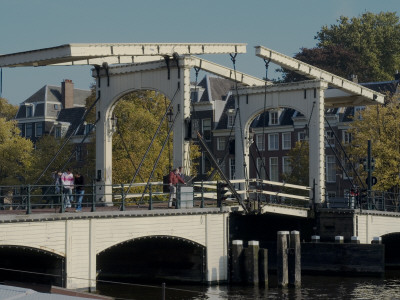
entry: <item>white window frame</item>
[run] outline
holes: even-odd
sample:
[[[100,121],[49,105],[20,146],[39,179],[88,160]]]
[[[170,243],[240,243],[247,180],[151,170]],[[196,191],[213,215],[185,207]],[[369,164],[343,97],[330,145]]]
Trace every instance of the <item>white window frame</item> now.
[[[290,174],[292,170],[291,164],[290,161],[290,157],[288,156],[283,156],[282,159],[282,173],[285,174]]]
[[[325,141],[325,147],[335,147],[335,135],[334,131],[330,130],[326,130],[325,133],[326,140]]]
[[[228,125],[226,126],[230,127],[234,127],[235,123],[235,115],[233,114],[228,114]]]
[[[326,179],[326,182],[332,183],[336,182],[336,163],[335,159],[336,159],[334,155],[326,155],[325,160]]]
[[[278,111],[270,111],[269,114],[269,125],[279,125],[279,115]]]
[[[38,137],[42,136],[43,134],[43,124],[42,122],[39,122],[35,123],[35,136]],[[38,128],[40,128],[40,134],[37,132],[39,132]]]
[[[62,136],[62,130],[61,126],[56,126],[54,129],[54,134],[55,138],[61,138]]]
[[[351,143],[351,139],[352,139],[351,133],[346,130],[343,130],[342,133],[342,143],[346,145],[350,144]]]
[[[264,158],[257,157],[256,164],[257,168],[257,172],[258,171],[256,175],[257,177],[257,179],[261,179],[265,180],[266,178],[266,171],[265,158],[263,157]]]
[[[226,146],[226,138],[224,137],[218,137],[217,140],[217,150],[220,151],[224,151]]]
[[[256,144],[259,151],[264,151],[265,149],[265,135],[263,134],[257,134],[256,137]]]
[[[33,123],[26,123],[25,126],[25,137],[33,137]],[[30,135],[28,129],[30,128]]]
[[[279,161],[278,157],[270,157],[269,160],[269,170],[270,180],[273,181],[279,181]]]
[[[279,150],[279,134],[277,133],[270,133],[272,134],[268,134],[268,150],[270,151],[274,151]]]
[[[289,132],[285,132],[287,133],[282,133],[282,149],[285,150],[290,150],[291,148],[291,133]]]
[[[34,110],[33,105],[26,105],[26,118],[29,118],[34,116]]]
[[[211,134],[212,124],[211,118],[205,118],[203,119],[202,120],[202,129],[203,137],[205,141],[211,141]],[[205,124],[205,123],[209,122],[209,125]],[[208,132],[208,135],[205,134],[205,132]]]

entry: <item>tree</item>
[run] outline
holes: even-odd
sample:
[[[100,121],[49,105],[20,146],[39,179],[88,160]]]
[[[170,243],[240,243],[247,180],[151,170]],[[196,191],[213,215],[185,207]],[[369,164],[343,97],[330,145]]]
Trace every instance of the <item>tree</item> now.
[[[353,74],[357,74],[357,77],[366,78],[368,74],[368,67],[366,64],[357,53],[342,46],[338,45],[328,45],[328,46],[321,48],[316,47],[311,49],[306,48],[302,48],[300,52],[295,55],[294,58],[312,65],[339,76],[346,78]],[[289,82],[307,80],[306,77],[295,72],[281,69],[277,71],[283,73],[283,82]]]
[[[398,192],[400,185],[400,125],[398,121],[400,117],[399,97],[388,97],[386,105],[367,106],[364,111],[355,115],[353,122],[351,122],[349,131],[353,140],[352,145],[348,146],[347,151],[350,155],[354,164],[359,166],[359,173],[364,183],[367,176],[367,172],[363,168],[359,161],[367,157],[367,141],[371,139],[372,151],[372,155],[375,160],[375,169],[373,174],[378,180],[377,184],[372,188],[376,190],[390,190]]]
[[[8,121],[14,118],[15,117],[18,110],[18,107],[8,103],[8,101],[4,98],[0,98],[0,117],[2,117],[6,119]]]
[[[16,121],[8,121],[3,117],[0,118],[0,185],[8,185],[19,184],[24,181],[30,169],[32,161],[32,154],[33,146],[31,141],[20,136],[20,132]]]
[[[362,61],[365,61],[368,68],[369,76],[359,78],[363,81],[380,81],[392,79],[394,72],[400,68],[400,25],[399,18],[395,12],[382,12],[378,14],[374,14],[370,12],[366,12],[359,17],[349,18],[342,16],[339,19],[337,25],[323,26],[315,38],[319,41],[317,47],[325,47],[329,45],[342,45],[346,48],[353,51],[359,55]]]
[[[291,173],[282,173],[282,180],[288,183],[306,186],[309,186],[309,145],[308,141],[298,141],[292,149],[288,153],[289,160],[291,168]]]
[[[353,74],[357,75],[360,82],[380,81],[391,80],[396,71],[400,69],[400,22],[396,12],[382,12],[378,14],[374,14],[370,12],[366,12],[360,16],[349,19],[348,17],[342,16],[337,20],[338,24],[323,26],[314,38],[318,40],[317,47],[312,49],[302,48],[302,51],[295,55],[295,58],[316,66],[340,76],[347,78]],[[286,82],[293,80],[293,75],[287,75],[291,72],[284,71],[283,78]]]

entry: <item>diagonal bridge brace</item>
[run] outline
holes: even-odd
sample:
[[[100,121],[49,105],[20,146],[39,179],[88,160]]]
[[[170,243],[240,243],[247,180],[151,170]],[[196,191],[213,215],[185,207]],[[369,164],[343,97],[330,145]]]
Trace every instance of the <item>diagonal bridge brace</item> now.
[[[219,166],[219,165],[206,143],[199,132],[197,132],[198,139],[201,146],[206,152],[209,156],[210,160],[219,173],[223,179],[227,184],[229,189],[239,203],[242,207],[246,214],[247,212],[248,214],[248,210],[241,197],[236,191],[234,187],[230,181],[224,173]]]

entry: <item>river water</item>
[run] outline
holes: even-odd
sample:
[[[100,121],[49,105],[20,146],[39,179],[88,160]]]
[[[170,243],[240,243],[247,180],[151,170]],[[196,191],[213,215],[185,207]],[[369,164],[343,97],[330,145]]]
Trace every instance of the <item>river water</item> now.
[[[370,299],[400,299],[400,271],[394,272],[387,272],[385,277],[381,278],[361,277],[302,276],[302,284],[301,288],[278,288],[273,284],[274,278],[270,278],[270,288],[266,288],[222,285],[216,286],[176,285],[166,285],[165,294],[165,300],[174,300],[227,299],[243,300],[264,299],[309,299],[313,300],[330,299],[361,299],[365,300]],[[161,285],[141,285],[102,283],[98,283],[98,293],[105,295],[112,296],[118,299],[155,300],[162,299],[162,292]]]

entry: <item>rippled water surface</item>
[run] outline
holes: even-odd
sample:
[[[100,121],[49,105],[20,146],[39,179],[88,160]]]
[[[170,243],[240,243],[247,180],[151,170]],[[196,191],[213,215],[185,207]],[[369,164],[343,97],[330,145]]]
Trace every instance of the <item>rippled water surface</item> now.
[[[165,299],[239,299],[243,300],[258,299],[350,299],[400,299],[400,272],[386,274],[386,278],[354,277],[302,276],[302,288],[291,288],[281,289],[273,286],[272,280],[269,289],[238,286],[229,286],[225,285],[208,287],[185,285],[167,285],[165,292]],[[160,286],[137,286],[102,283],[98,283],[98,290],[101,294],[115,297],[118,299],[162,299],[162,291]]]

